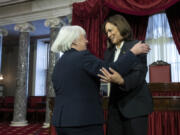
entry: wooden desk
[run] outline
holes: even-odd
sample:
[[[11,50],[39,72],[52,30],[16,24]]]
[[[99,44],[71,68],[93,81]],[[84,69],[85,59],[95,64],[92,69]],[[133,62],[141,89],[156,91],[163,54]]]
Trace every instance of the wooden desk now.
[[[148,86],[152,94],[154,106],[154,111],[179,111],[180,109],[180,83],[149,83]],[[110,100],[106,97],[105,96],[102,100],[103,104],[103,109],[106,110],[108,109],[108,100]]]
[[[180,92],[180,83],[149,83],[148,86],[151,92]]]

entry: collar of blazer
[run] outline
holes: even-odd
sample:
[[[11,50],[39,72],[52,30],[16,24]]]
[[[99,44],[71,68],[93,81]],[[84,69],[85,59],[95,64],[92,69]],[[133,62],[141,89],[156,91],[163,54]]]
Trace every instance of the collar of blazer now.
[[[78,51],[76,49],[72,48],[68,50],[63,53],[67,53],[75,51]]]

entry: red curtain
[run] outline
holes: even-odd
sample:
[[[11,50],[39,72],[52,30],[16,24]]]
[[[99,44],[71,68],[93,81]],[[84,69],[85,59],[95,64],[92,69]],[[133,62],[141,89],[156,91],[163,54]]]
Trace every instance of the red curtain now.
[[[165,9],[174,4],[180,0],[151,0],[153,1],[145,0],[138,1],[136,0],[86,0],[85,2],[75,3],[74,2],[73,6],[72,25],[79,25],[83,27],[86,31],[87,33],[87,38],[89,42],[88,47],[88,48],[92,53],[101,58],[103,58],[103,54],[105,49],[106,49],[106,39],[101,29],[103,23],[106,17],[111,14],[111,11],[116,10],[117,10],[119,15],[119,11],[127,14],[124,14],[123,14],[129,22],[132,28],[134,36],[134,38],[140,40],[144,40],[145,38],[147,28],[148,20],[148,15]],[[172,31],[173,33],[173,37],[175,34],[175,42],[177,46],[177,47],[179,51],[180,45],[178,32],[174,32],[178,30],[178,29],[174,27]],[[172,19],[168,19],[172,21],[176,18]],[[179,26],[177,22],[173,22],[176,23],[178,27]],[[113,9],[111,9],[107,8],[109,7]],[[139,16],[133,16],[135,15],[133,14],[137,15]],[[146,15],[147,16],[142,16],[142,15]],[[132,14],[130,15],[126,15],[128,14]]]
[[[177,12],[180,11],[180,2],[178,3],[166,10],[166,15],[167,15],[170,27],[173,37],[174,41],[179,52],[180,55],[180,13]]]
[[[174,4],[180,0],[105,0],[105,5],[112,9],[117,11],[120,12],[128,14],[140,16],[149,15],[159,12],[165,9],[166,9]]]
[[[135,39],[144,40],[146,32],[147,24],[148,23],[146,19],[144,18],[148,17],[144,15],[150,15],[164,10],[167,9],[166,13],[167,15],[171,30],[176,46],[180,55],[180,14],[177,13],[179,8],[180,8],[180,4],[178,3],[180,0],[150,0],[152,1],[146,0],[105,0],[105,5],[110,8],[119,12],[128,14],[133,15],[138,15],[136,16],[131,16],[131,18],[130,16],[131,21],[129,21],[132,27],[134,36]],[[143,16],[142,18],[138,17],[136,17],[139,16]],[[174,6],[171,5],[175,4],[174,5]],[[135,19],[134,20],[134,21],[131,20]]]
[[[154,112],[150,115],[149,116],[148,127],[149,125],[148,130],[148,135],[179,135],[180,133],[180,112],[178,111],[169,112],[163,111],[158,111]]]
[[[127,19],[133,31],[133,38],[136,39],[141,40],[145,40],[147,27],[148,25],[148,17],[150,16],[137,16],[124,14],[123,16]]]
[[[108,9],[104,7],[103,6],[103,0],[87,0],[87,1],[79,3],[74,3],[73,6],[72,25],[79,25],[83,27],[86,31],[87,35],[87,38],[89,42],[88,45],[88,49],[95,55],[101,58],[103,57],[104,50],[106,49],[106,41],[105,36],[102,31],[101,28],[102,25],[104,21],[104,19],[107,15],[108,13]]]
[[[108,15],[112,15],[114,13],[111,13],[110,9],[104,6],[104,1],[102,0],[87,0],[87,1],[73,4],[73,9],[72,24],[75,25],[79,25],[83,27],[86,30],[87,34],[87,38],[89,42],[88,47],[88,48],[92,53],[101,58],[103,58],[103,54],[105,49],[106,49],[106,38],[101,29],[103,23],[105,19]],[[132,27],[134,39],[143,40],[145,39],[146,32],[148,21],[148,16],[136,16],[124,14],[122,15],[127,19],[131,26]],[[115,14],[119,14],[119,11],[118,13]]]

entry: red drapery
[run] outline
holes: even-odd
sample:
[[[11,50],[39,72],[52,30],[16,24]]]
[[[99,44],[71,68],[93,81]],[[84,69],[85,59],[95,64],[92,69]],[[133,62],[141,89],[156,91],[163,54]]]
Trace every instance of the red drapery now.
[[[145,38],[148,21],[148,15],[164,10],[174,4],[180,0],[155,0],[151,1],[147,0],[139,0],[139,2],[136,1],[138,0],[86,0],[85,2],[75,3],[73,5],[73,9],[72,24],[75,25],[79,25],[83,27],[86,31],[87,33],[87,38],[89,42],[88,47],[88,48],[92,53],[101,58],[103,58],[103,53],[106,48],[106,39],[102,31],[101,32],[101,27],[105,19],[109,14],[112,9],[126,13],[126,16],[124,13],[124,15],[129,22],[132,28],[134,36],[134,38],[140,40],[144,40]],[[174,38],[176,44],[179,51],[180,52],[179,32],[178,34],[179,26],[179,20],[177,23],[174,16],[174,18],[170,17],[173,18],[168,20],[177,24],[175,25],[177,26],[171,26],[171,28]],[[176,15],[176,18],[179,18],[179,15]],[[134,16],[134,14],[138,15],[140,16]],[[113,8],[111,9],[107,8],[109,7]],[[172,9],[171,11],[170,9],[171,13],[172,15]],[[132,15],[127,15],[127,14],[131,14]],[[147,16],[142,16],[142,15],[146,15]]]
[[[105,36],[102,31],[101,28],[105,18],[107,17],[110,12],[110,10],[106,7],[104,5],[104,0],[87,0],[87,1],[79,3],[74,3],[73,5],[73,9],[72,24],[75,25],[79,25],[83,27],[86,31],[87,33],[87,37],[89,41],[88,48],[92,53],[101,58],[103,58],[103,54],[105,49],[106,49],[106,40]],[[144,40],[145,38],[146,31],[148,22],[148,16],[131,16],[124,14],[123,15],[129,22],[132,28],[134,38],[140,40]]]
[[[166,9],[174,4],[180,0],[105,0],[105,5],[114,10],[124,13],[134,15],[140,16],[149,15],[159,12]]]
[[[180,18],[180,14],[177,13],[179,8],[180,8],[180,4],[178,3],[180,0],[150,0],[152,1],[146,0],[105,0],[105,5],[110,8],[119,12],[120,12],[133,15],[141,16],[154,14],[167,9],[166,13],[168,18],[174,41],[175,41],[176,46],[180,55]],[[141,28],[143,27],[143,29],[146,28],[148,28],[143,25],[139,25],[139,26],[143,26],[140,28],[139,27],[140,32],[139,33],[141,33]],[[138,22],[134,21],[135,27],[136,29],[137,25],[136,23],[142,22],[140,21]],[[137,38],[140,35],[136,35],[137,33],[133,31],[135,35],[136,38],[138,39],[140,38]],[[133,27],[132,27],[133,29],[135,28]],[[143,34],[145,37],[144,33]],[[137,18],[136,20],[138,20]],[[175,4],[176,3],[178,4]],[[172,6],[173,5],[175,6]],[[143,38],[142,39],[143,41]]]
[[[180,55],[180,14],[177,12],[180,11],[180,2],[178,3],[166,10],[166,15],[167,15],[170,27],[173,37],[174,40],[177,48],[179,52]]]
[[[101,30],[101,27],[104,21],[104,19],[108,13],[108,9],[104,8],[103,7],[103,1],[101,0],[87,0],[87,1],[79,3],[74,3],[73,5],[73,9],[72,24],[75,25],[79,25],[83,27],[86,31],[87,35],[87,38],[89,42],[88,45],[88,49],[95,55],[102,58],[103,56],[104,51],[106,48],[106,40],[104,35]]]
[[[180,133],[180,112],[178,111],[169,112],[163,111],[159,111],[157,112],[153,112],[150,116],[149,114],[148,131],[148,135],[179,135]]]

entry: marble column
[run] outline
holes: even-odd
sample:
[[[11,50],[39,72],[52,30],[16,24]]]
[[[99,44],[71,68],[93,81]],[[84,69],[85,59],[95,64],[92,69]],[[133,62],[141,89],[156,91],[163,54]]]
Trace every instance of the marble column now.
[[[7,36],[8,35],[8,31],[5,29],[4,28],[0,28],[0,81],[4,79],[3,78],[2,69],[1,70],[2,66],[2,50],[3,42],[2,44],[3,38],[3,36]]]
[[[10,126],[24,126],[28,125],[26,118],[27,108],[28,87],[28,81],[29,63],[29,54],[30,40],[30,36],[29,32],[31,32],[35,29],[32,24],[28,23],[24,23],[22,24],[17,24],[14,29],[20,32],[19,38],[19,42],[18,61],[17,69],[16,84],[16,89],[14,99],[15,100],[14,107],[13,121],[12,121]]]
[[[57,18],[51,18],[53,19],[48,19],[45,21],[45,25],[46,27],[50,27],[50,35],[49,52],[49,59],[47,75],[46,88],[46,109],[45,122],[43,126],[45,128],[49,127],[50,125],[50,113],[52,113],[50,109],[49,108],[49,104],[50,98],[55,97],[54,89],[53,89],[51,77],[56,61],[59,55],[54,53],[50,51],[51,46],[55,39],[59,30],[64,24],[65,23],[61,20],[63,19]]]

